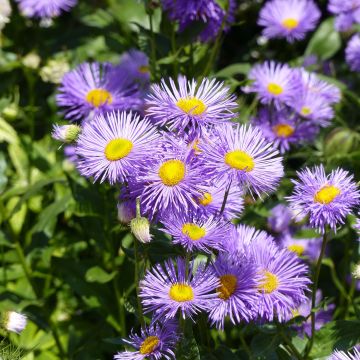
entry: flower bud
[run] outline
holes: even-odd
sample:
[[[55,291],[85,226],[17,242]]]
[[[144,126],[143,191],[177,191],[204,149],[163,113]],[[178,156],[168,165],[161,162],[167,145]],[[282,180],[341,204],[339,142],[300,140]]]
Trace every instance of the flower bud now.
[[[41,60],[41,59],[38,54],[34,53],[30,53],[28,54],[22,58],[22,64],[26,67],[34,70],[38,68],[40,64]]]
[[[27,322],[27,317],[24,315],[16,312],[10,311],[6,312],[3,318],[3,327],[7,330],[11,332],[14,332],[18,334],[24,330],[26,326]]]
[[[151,241],[152,237],[150,233],[150,224],[147,218],[143,217],[137,217],[133,219],[132,219],[130,223],[130,227],[133,234],[139,241],[143,243],[147,243]]]
[[[61,141],[65,143],[71,143],[77,140],[78,137],[81,131],[81,127],[77,125],[74,124],[70,125],[64,125],[60,126],[55,124],[53,128],[52,137],[57,140]]]
[[[360,280],[360,263],[359,263],[357,264],[356,264],[353,270],[352,274],[355,279]]]

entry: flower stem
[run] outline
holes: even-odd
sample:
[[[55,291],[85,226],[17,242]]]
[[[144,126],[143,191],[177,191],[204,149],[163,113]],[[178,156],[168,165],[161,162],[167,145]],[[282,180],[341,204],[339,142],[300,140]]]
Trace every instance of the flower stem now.
[[[135,279],[134,279],[136,286],[137,301],[138,311],[138,315],[140,323],[142,327],[145,325],[142,309],[142,306],[141,301],[139,295],[139,284],[140,266],[140,262],[138,250],[138,241],[134,236],[134,247],[135,267]]]
[[[220,218],[222,216],[225,209],[229,193],[230,192],[231,182],[230,182],[225,192],[223,201],[219,215]]]

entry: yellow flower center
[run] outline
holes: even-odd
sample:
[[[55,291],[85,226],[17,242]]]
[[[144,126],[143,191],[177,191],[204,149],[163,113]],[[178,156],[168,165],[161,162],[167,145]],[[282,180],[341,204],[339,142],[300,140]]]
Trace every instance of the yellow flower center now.
[[[107,160],[112,161],[116,161],[121,159],[127,156],[131,151],[133,147],[133,143],[127,139],[119,138],[118,139],[114,139],[109,142],[106,146],[104,152],[107,159]]]
[[[86,96],[86,101],[94,106],[94,107],[98,107],[105,104],[111,104],[113,100],[112,97],[111,93],[103,89],[93,89],[88,92]]]
[[[330,185],[327,185],[323,187],[317,192],[316,193],[314,197],[314,201],[323,204],[328,204],[332,202],[341,192],[340,189],[334,186]]]
[[[263,278],[258,287],[260,291],[262,291],[268,294],[272,293],[274,291],[278,288],[279,284],[278,277],[274,274],[268,271],[264,271]]]
[[[284,27],[288,30],[292,30],[298,27],[299,23],[300,22],[296,19],[292,18],[287,18],[282,21],[283,28]]]
[[[201,115],[205,112],[207,108],[205,104],[201,100],[194,97],[191,97],[187,98],[180,98],[176,105],[183,111],[188,114],[193,115]]]
[[[305,247],[302,245],[296,244],[292,244],[294,245],[290,245],[286,248],[290,251],[295,253],[299,256],[302,256],[305,250]]]
[[[144,74],[149,73],[149,66],[143,65],[144,66],[140,66],[138,69],[139,72]]]
[[[219,294],[218,295],[220,299],[226,300],[235,292],[237,284],[237,277],[231,274],[227,274],[220,277],[220,282],[221,286],[216,289]]]
[[[283,89],[280,85],[273,83],[269,83],[267,88],[270,93],[275,96],[277,96],[283,93]]]
[[[295,309],[291,310],[293,317],[294,318],[300,315],[299,311],[297,310],[299,309]]]
[[[278,124],[273,127],[273,129],[274,133],[279,137],[286,138],[290,137],[294,132],[295,130],[293,127],[287,124]]]
[[[225,155],[225,163],[231,167],[240,170],[245,170],[243,171],[249,172],[253,170],[255,165],[253,158],[246,153],[240,150],[237,150],[229,152]]]
[[[178,160],[169,160],[165,162],[164,162],[161,166],[158,173],[163,183],[164,184],[168,186],[174,186],[181,182],[184,179],[186,170],[185,165],[182,161]]]
[[[205,236],[206,235],[206,231],[204,228],[197,225],[193,223],[185,223],[182,227],[182,233],[187,236],[192,240],[195,241],[199,240]]]
[[[141,344],[139,352],[144,355],[152,353],[154,350],[158,345],[160,341],[160,339],[156,336],[149,336]]]
[[[194,295],[192,287],[186,284],[179,283],[175,283],[177,284],[172,285],[169,292],[169,295],[172,300],[179,302],[183,302],[190,301],[194,299]]]
[[[301,115],[306,116],[310,115],[312,112],[311,108],[306,106],[302,107],[302,108],[300,112]]]
[[[202,206],[206,206],[210,204],[213,200],[212,195],[210,193],[206,192],[205,192],[202,197],[198,199],[199,204],[204,205]]]

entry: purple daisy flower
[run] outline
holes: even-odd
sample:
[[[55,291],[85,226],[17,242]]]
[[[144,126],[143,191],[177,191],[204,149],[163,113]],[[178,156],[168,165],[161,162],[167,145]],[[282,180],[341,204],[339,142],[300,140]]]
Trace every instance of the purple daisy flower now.
[[[66,118],[72,120],[83,120],[92,119],[95,115],[109,111],[116,110],[138,110],[142,105],[139,92],[135,84],[130,83],[127,73],[123,73],[115,69],[114,66],[108,63],[96,63],[84,63],[80,65],[75,69],[69,72],[64,76],[56,98],[58,106],[63,107]]]
[[[338,224],[343,224],[346,216],[351,213],[354,206],[359,204],[360,193],[354,180],[352,175],[345,171],[339,168],[326,175],[323,165],[319,165],[311,169],[307,168],[301,172],[297,172],[299,180],[292,180],[295,186],[293,191],[293,195],[287,198],[290,204],[290,207],[294,213],[303,216],[309,215],[309,222],[311,227],[315,228],[324,233],[327,225],[335,231]]]
[[[201,156],[204,158],[204,170],[209,176],[213,178],[214,182],[226,188],[229,184],[246,188],[260,196],[262,192],[266,192],[274,191],[283,174],[282,158],[277,156],[279,152],[273,148],[272,144],[267,142],[259,129],[249,126],[239,126],[225,125],[214,130],[213,141],[200,144],[200,147],[203,151]]]
[[[319,9],[312,0],[272,0],[267,2],[260,12],[258,23],[261,26],[265,27],[262,34],[267,38],[285,38],[290,42],[303,39],[306,33],[314,29],[319,21],[321,14]]]
[[[282,204],[278,204],[271,210],[271,214],[268,219],[268,226],[271,231],[280,234],[284,232],[288,231],[292,218],[292,214],[290,210],[286,205]]]
[[[187,213],[181,213],[175,216],[169,216],[166,218],[162,218],[161,220],[165,228],[161,230],[173,236],[173,243],[182,245],[188,252],[197,251],[202,251],[210,254],[212,249],[221,250],[223,249],[223,240],[227,238],[230,228],[230,224],[221,219],[217,219],[212,216],[210,217],[194,214],[189,212]]]
[[[64,147],[64,155],[67,160],[71,163],[75,165],[79,164],[78,163],[79,157],[76,152],[76,146],[72,145],[68,145]]]
[[[335,28],[340,31],[348,31],[352,27],[353,23],[360,23],[360,0],[330,0],[328,4],[328,9],[332,14],[336,15],[335,24]]]
[[[275,147],[279,149],[282,154],[290,150],[290,144],[300,145],[302,143],[312,141],[315,137],[319,130],[317,126],[309,122],[305,122],[301,121],[296,117],[292,115],[286,110],[272,112],[266,108],[262,108],[259,112],[256,118],[252,119],[252,124],[259,127],[267,140],[273,143]]]
[[[220,285],[218,279],[215,277],[210,268],[201,263],[195,271],[193,261],[187,267],[184,259],[177,258],[175,267],[173,261],[169,260],[165,262],[165,268],[158,264],[146,273],[145,277],[140,283],[140,295],[145,312],[153,312],[156,318],[164,318],[169,319],[174,318],[179,310],[183,318],[191,318],[199,312],[208,310],[212,303],[212,299],[216,297],[215,289]]]
[[[254,310],[256,308],[259,295],[257,287],[257,283],[260,279],[257,269],[253,262],[248,259],[244,256],[239,256],[236,260],[227,255],[219,255],[212,266],[213,271],[220,281],[220,286],[216,289],[217,293],[217,298],[213,300],[209,316],[211,323],[219,329],[223,329],[225,318],[228,316],[234,325],[244,321],[249,321],[253,319],[255,313]]]
[[[283,104],[290,104],[298,94],[300,85],[295,71],[286,64],[282,64],[272,61],[259,64],[253,67],[249,74],[249,79],[253,81],[250,85],[243,88],[244,92],[250,93],[251,92],[256,92],[262,104],[269,104],[273,103],[279,110]]]
[[[178,324],[174,321],[168,321],[161,324],[156,322],[142,328],[140,336],[132,332],[128,339],[123,339],[124,342],[134,348],[136,351],[123,351],[114,356],[114,360],[156,360],[163,359],[170,360],[176,358],[174,353],[176,345],[179,340],[178,329]]]
[[[186,129],[191,139],[201,135],[206,128],[226,122],[232,119],[236,115],[232,112],[237,106],[234,96],[230,95],[229,90],[223,83],[215,80],[203,79],[199,85],[195,80],[189,81],[183,76],[179,76],[177,85],[174,80],[170,78],[170,88],[163,79],[160,85],[156,84],[152,86],[152,91],[146,101],[146,111],[155,124],[162,126],[166,126],[171,130],[183,135]]]
[[[16,0],[19,5],[20,10],[23,15],[27,17],[34,18],[42,18],[46,19],[53,18],[59,16],[62,12],[66,12],[68,11],[77,4],[77,0]]]
[[[351,39],[348,43],[348,44],[345,51],[346,53],[346,59],[347,63],[352,71],[360,71],[360,38],[359,34],[355,34]]]
[[[104,115],[100,114],[93,121],[85,123],[82,132],[77,141],[77,154],[80,158],[78,164],[78,168],[81,174],[87,177],[94,177],[94,181],[100,180],[102,182],[106,179],[112,184],[129,180],[129,177],[134,177],[136,170],[142,167],[146,161],[147,156],[153,152],[159,139],[159,135],[155,127],[151,124],[149,120],[141,120],[139,116],[124,112],[111,112]]]
[[[355,347],[352,352],[347,352],[335,350],[333,354],[327,359],[329,360],[360,360],[360,353]]]
[[[208,216],[212,215],[214,216],[218,216],[221,210],[224,199],[226,188],[219,186],[205,186],[200,189],[202,195],[197,200],[200,212]],[[244,203],[243,194],[241,190],[237,187],[230,187],[229,192],[225,206],[222,216],[229,221],[238,216],[243,212],[244,208]]]

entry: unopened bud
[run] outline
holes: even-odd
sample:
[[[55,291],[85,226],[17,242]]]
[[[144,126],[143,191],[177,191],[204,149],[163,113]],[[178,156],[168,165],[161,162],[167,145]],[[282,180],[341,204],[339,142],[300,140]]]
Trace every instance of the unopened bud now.
[[[18,334],[24,330],[26,326],[27,322],[27,317],[24,315],[16,312],[10,311],[6,312],[3,318],[3,327],[7,330],[11,332],[14,332]]]
[[[25,67],[36,70],[40,65],[41,59],[38,54],[34,53],[30,53],[28,54],[22,58],[22,63]]]
[[[77,140],[78,137],[81,131],[81,127],[77,125],[71,124],[73,125],[64,125],[60,126],[55,124],[53,128],[52,137],[57,140],[61,141],[65,143],[71,143]]]
[[[148,243],[151,241],[152,237],[150,233],[150,224],[147,218],[143,217],[137,217],[133,219],[132,219],[130,223],[130,227],[133,234],[140,242],[144,243]]]
[[[352,274],[355,279],[360,280],[360,263],[359,263],[357,264],[356,264],[353,270]]]
[[[135,218],[136,214],[135,213],[135,209],[134,202],[132,201],[123,201],[125,202],[118,203],[117,207],[118,211],[118,221],[123,224],[129,224],[130,221]]]

